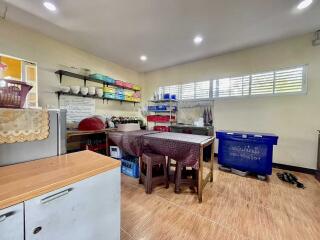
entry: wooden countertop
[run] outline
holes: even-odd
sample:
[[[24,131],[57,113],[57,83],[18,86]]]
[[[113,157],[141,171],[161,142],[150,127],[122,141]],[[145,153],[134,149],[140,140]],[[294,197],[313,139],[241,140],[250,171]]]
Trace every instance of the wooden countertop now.
[[[42,159],[24,163],[8,166],[0,167],[0,209],[8,207],[22,202],[52,191],[74,183],[98,174],[115,168],[120,166],[120,161],[87,150],[83,151],[59,156]]]

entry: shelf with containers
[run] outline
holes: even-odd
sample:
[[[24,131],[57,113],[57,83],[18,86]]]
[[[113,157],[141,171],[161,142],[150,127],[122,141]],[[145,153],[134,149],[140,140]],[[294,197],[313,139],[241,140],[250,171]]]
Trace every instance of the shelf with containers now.
[[[94,96],[77,94],[67,93],[60,91],[56,92],[59,99],[61,94],[62,95],[79,96],[92,98],[106,100],[113,100],[123,102],[130,102],[135,104],[141,102],[141,87],[135,84],[130,83],[119,80],[116,80],[110,77],[100,74],[92,74],[88,76],[75,73],[63,70],[59,70],[54,73],[59,74],[60,80],[61,85],[63,76],[66,76],[79,79],[84,81],[84,86],[86,86],[87,81],[92,82],[98,83],[103,85],[103,97],[99,97],[95,95]]]
[[[160,131],[170,131],[170,126],[171,126],[177,122],[178,102],[175,98],[175,96],[165,95],[164,94],[165,99],[155,100],[150,100],[148,106],[148,115],[147,117],[148,127],[150,127],[149,123],[153,123],[153,130]]]

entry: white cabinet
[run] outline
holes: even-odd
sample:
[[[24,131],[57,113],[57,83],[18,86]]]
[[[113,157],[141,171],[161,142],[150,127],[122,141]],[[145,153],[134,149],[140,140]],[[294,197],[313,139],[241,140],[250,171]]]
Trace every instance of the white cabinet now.
[[[0,240],[24,240],[24,220],[23,207],[23,203],[4,209],[0,210]]]
[[[25,240],[113,240],[120,240],[120,169],[117,168],[84,180],[25,202]]]

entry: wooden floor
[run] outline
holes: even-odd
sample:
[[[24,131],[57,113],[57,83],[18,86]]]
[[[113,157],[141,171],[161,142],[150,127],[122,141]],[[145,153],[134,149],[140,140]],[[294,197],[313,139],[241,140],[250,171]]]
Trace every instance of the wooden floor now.
[[[253,178],[241,177],[214,169],[214,182],[206,186],[203,197],[203,203],[199,205],[196,195],[189,193],[187,187],[182,194],[174,194],[172,184],[168,190],[159,185],[150,196],[145,194],[143,186],[138,184],[138,180],[122,175],[122,193],[121,240],[160,240],[164,239],[203,240],[235,240],[252,239],[257,240],[262,239],[271,240],[275,239],[302,240],[320,239],[320,185],[313,176],[294,172],[307,188],[302,190],[280,181],[275,174],[281,170],[274,169],[273,173],[268,182],[263,182]]]

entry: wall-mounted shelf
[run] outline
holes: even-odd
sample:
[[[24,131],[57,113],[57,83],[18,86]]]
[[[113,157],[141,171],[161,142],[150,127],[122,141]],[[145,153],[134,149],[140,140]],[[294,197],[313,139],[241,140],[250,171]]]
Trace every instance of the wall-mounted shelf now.
[[[63,70],[59,70],[55,72],[55,73],[59,75],[60,80],[60,84],[61,84],[63,75],[64,76],[66,76],[79,79],[84,81],[84,86],[86,86],[86,82],[88,81],[98,83],[103,85],[103,87],[106,86],[114,86],[121,89],[128,89],[137,92],[141,91],[139,90],[134,90],[134,89],[116,85],[108,83],[102,80],[91,78],[88,76],[83,75]],[[88,95],[75,94],[58,91],[58,92],[55,93],[58,95],[58,100],[60,100],[60,95],[65,95],[82,97],[86,97],[96,99],[100,99],[104,101],[107,100],[107,102],[110,100],[115,101],[119,101],[120,103],[124,102],[133,103],[134,105],[137,103],[141,103],[138,101],[133,101],[123,100],[112,98],[101,97]]]
[[[102,80],[91,78],[88,76],[78,74],[70,72],[63,70],[59,70],[55,72],[55,73],[59,75],[60,81],[60,85],[62,81],[62,76],[66,76],[75,78],[80,79],[84,81],[84,86],[86,86],[86,82],[88,81],[97,83],[102,84],[104,85],[102,86],[114,86],[118,88],[126,89],[131,90],[137,92],[141,91],[139,90],[135,90],[131,88],[128,88],[123,86],[119,86],[115,84],[111,84],[106,82]]]
[[[137,103],[141,103],[139,102],[129,101],[125,100],[115,99],[111,98],[99,97],[95,95],[91,96],[93,95],[85,95],[79,94],[67,93],[59,91],[56,92],[57,96],[58,94],[58,99],[60,102],[60,96],[63,95],[71,96],[82,97],[97,99],[100,99],[104,101],[106,100],[108,102],[109,100],[114,101],[119,101],[120,103],[124,102],[133,103],[135,105]]]

